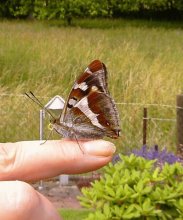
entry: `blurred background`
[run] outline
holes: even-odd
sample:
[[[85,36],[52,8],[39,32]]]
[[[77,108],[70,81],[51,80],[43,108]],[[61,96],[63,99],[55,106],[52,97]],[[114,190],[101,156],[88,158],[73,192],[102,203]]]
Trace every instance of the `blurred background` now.
[[[109,89],[119,111],[122,135],[115,143],[118,147],[119,152],[125,152],[133,148],[140,148],[143,144],[143,128],[144,108],[147,108],[146,144],[150,146],[157,144],[163,148],[165,146],[174,151],[176,147],[176,115],[177,109],[176,96],[182,93],[183,87],[183,62],[183,22],[183,4],[181,0],[172,1],[168,0],[155,1],[137,0],[132,1],[112,0],[62,0],[58,1],[40,0],[15,0],[13,1],[0,1],[0,115],[1,119],[0,128],[0,142],[39,139],[39,107],[32,103],[24,94],[31,89],[44,105],[54,96],[59,95],[66,99],[75,79],[93,59],[99,59],[106,64],[108,70]],[[47,126],[50,118],[46,115],[44,122],[44,139],[50,135]],[[53,134],[50,138],[61,138],[57,135]]]

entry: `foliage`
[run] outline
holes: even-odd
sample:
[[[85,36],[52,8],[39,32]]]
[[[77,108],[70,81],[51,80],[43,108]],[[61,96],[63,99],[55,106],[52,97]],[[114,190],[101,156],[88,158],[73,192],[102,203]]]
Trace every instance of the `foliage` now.
[[[51,19],[64,18],[70,25],[73,18],[76,17],[120,17],[126,15],[132,14],[137,15],[143,17],[147,17],[152,18],[154,13],[157,18],[163,12],[165,12],[165,16],[170,17],[171,14],[174,17],[180,17],[183,9],[183,5],[182,0],[175,0],[177,1],[169,0],[120,0],[100,0],[102,1],[94,0],[59,0],[61,1],[53,0],[54,1],[46,0],[14,0],[12,1],[8,0],[6,1],[4,0],[0,2],[0,17],[10,17],[19,18],[32,17],[40,19]]]
[[[151,220],[156,219],[183,219],[183,168],[181,164],[177,162],[172,165],[166,163],[161,169],[154,166],[155,161],[151,160],[147,160],[141,157],[138,157],[133,154],[129,156],[120,156],[122,160],[114,165],[111,164],[105,168],[105,175],[99,181],[95,181],[89,189],[85,188],[82,190],[83,196],[79,198],[81,203],[85,207],[97,210],[86,218],[87,220],[100,219],[119,219],[147,219]]]
[[[89,210],[81,209],[77,210],[79,209],[65,209],[61,208],[63,209],[59,209],[59,213],[61,217],[63,217],[64,220],[80,220],[86,217],[87,217],[88,213],[89,215]]]
[[[108,1],[104,0],[99,1],[85,0],[86,1],[80,0],[63,0],[59,1],[37,0],[27,0],[29,1],[21,0],[16,0],[14,1],[5,1],[0,3],[0,15],[3,17],[16,17],[14,18],[28,17],[32,16],[38,19],[55,19],[59,18],[61,19],[65,19],[68,23],[70,25],[73,17],[84,17],[88,16],[93,17],[104,16],[104,17],[108,15]]]

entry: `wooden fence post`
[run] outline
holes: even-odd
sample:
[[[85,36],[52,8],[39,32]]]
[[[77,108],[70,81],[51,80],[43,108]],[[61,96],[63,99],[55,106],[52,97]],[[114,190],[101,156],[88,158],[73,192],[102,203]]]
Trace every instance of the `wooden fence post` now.
[[[144,107],[143,112],[143,145],[146,145],[147,133],[147,119],[148,121],[147,116],[147,108]]]
[[[177,95],[177,152],[178,156],[182,158],[183,160],[183,94],[179,94],[181,95]]]

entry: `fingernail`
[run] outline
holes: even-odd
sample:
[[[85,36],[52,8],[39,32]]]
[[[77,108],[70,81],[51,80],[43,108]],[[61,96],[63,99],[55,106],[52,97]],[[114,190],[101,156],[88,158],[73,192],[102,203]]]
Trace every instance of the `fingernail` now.
[[[111,156],[115,153],[116,149],[116,148],[113,143],[109,142],[110,141],[99,140],[95,140],[93,141],[89,141],[84,143],[83,145],[85,153],[87,153],[91,155],[100,156]]]

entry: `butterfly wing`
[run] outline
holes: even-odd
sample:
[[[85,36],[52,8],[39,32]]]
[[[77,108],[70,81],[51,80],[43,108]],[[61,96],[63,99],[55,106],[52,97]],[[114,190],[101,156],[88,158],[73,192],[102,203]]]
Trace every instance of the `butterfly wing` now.
[[[86,69],[82,75],[76,80],[72,88],[64,107],[61,117],[60,116],[60,121],[63,122],[65,121],[66,112],[67,112],[78,102],[84,97],[88,95],[92,87],[93,86],[94,86],[100,91],[105,93],[109,93],[107,89],[107,73],[105,65],[100,61],[98,60],[94,60]]]
[[[119,125],[119,119],[116,108],[110,96],[104,93],[94,90],[96,91],[91,91],[88,96],[82,99],[71,109],[69,114],[74,118],[73,129],[74,132],[81,138],[102,138],[103,136],[107,136],[113,138],[117,138],[119,135],[120,130]]]
[[[119,118],[117,110],[115,104],[113,100],[110,96],[107,86],[107,72],[106,68],[104,64],[98,60],[96,60],[91,63],[80,77],[76,81],[72,89],[64,108],[64,110],[60,118],[59,123],[69,127],[70,131],[66,132],[66,136],[68,136],[73,139],[75,135],[78,138],[101,138],[104,136],[108,136],[112,138],[118,138],[120,130],[119,125]]]

